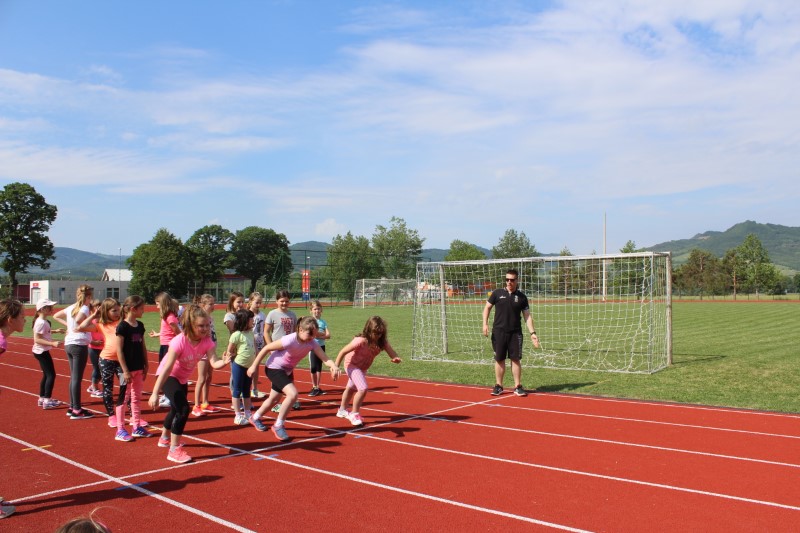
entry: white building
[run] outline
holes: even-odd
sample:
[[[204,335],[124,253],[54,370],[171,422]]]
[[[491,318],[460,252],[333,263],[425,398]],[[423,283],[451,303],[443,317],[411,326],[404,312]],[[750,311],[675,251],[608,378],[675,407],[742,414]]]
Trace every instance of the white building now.
[[[43,280],[30,282],[30,300],[33,304],[41,298],[47,298],[55,301],[60,305],[70,305],[75,302],[75,298],[78,287],[85,284],[94,288],[94,298],[101,300],[108,297],[113,297],[122,302],[128,295],[128,288],[131,278],[131,270],[108,269],[104,272],[102,280]]]

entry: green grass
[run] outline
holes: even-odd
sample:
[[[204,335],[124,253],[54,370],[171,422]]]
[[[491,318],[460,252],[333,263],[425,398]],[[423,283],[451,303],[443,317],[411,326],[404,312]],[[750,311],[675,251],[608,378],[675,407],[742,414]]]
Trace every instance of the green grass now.
[[[800,365],[796,359],[800,343],[800,305],[789,303],[677,303],[673,307],[673,365],[655,374],[628,374],[542,369],[524,369],[523,382],[527,387],[545,391],[556,391],[648,400],[658,400],[792,412],[800,412]],[[327,343],[328,354],[333,356],[360,331],[369,315],[379,314],[389,322],[389,340],[404,360],[400,365],[391,364],[383,354],[377,358],[370,373],[434,381],[490,386],[494,384],[493,369],[490,365],[454,364],[410,360],[413,309],[409,306],[359,309],[347,308],[326,308],[324,314],[333,335]],[[227,343],[228,333],[221,321],[223,313],[217,310],[214,314],[220,347]],[[158,328],[159,318],[154,312],[142,318],[148,330]],[[148,339],[148,349],[158,350],[158,339]],[[30,336],[30,320],[24,334]],[[508,387],[511,372],[505,380]]]

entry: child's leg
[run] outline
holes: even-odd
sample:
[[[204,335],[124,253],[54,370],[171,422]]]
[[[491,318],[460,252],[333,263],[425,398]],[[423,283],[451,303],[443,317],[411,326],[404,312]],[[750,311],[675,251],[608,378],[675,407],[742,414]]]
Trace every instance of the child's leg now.
[[[351,367],[347,369],[349,380],[357,390],[353,398],[353,402],[352,413],[359,413],[364,398],[368,389],[365,373],[360,369],[355,367]]]
[[[117,422],[117,426],[120,430],[124,429],[126,398],[128,395],[128,384],[124,377],[121,365],[117,362],[113,362],[116,364],[116,373],[119,383],[119,389],[115,409],[116,418]]]
[[[144,378],[143,371],[133,371],[131,374],[131,380],[128,389],[128,395],[130,399],[131,413],[131,426],[135,429],[141,425],[141,406],[140,404]]]
[[[91,379],[92,387],[99,391],[101,383],[101,371],[99,361],[100,358],[99,355],[101,351],[93,348],[89,348],[89,358],[92,365],[92,370]]]
[[[202,400],[202,405],[208,405],[209,401],[210,386],[212,382],[213,372],[213,368],[210,363],[206,365],[205,374],[204,384],[201,388]]]
[[[197,380],[194,391],[194,406],[196,407],[200,406],[203,400],[203,389],[205,386],[207,378],[205,367],[211,367],[207,359],[200,359],[197,364]]]
[[[281,405],[280,411],[278,413],[275,424],[278,427],[282,426],[286,418],[298,396],[297,389],[293,383],[290,383],[283,388],[284,399]]]
[[[190,409],[187,398],[188,390],[187,386],[179,383],[177,379],[170,377],[166,381],[163,387],[164,394],[169,400],[171,405],[170,411],[164,421],[165,429],[168,429],[171,434],[171,442],[174,447],[179,445],[181,435],[182,435],[189,415]]]
[[[281,394],[273,389],[271,389],[269,395],[266,400],[262,404],[253,416],[255,418],[260,418],[264,413],[268,411],[277,403],[279,399]]]
[[[355,390],[354,386],[350,380],[349,380],[342,394],[340,406],[340,410],[346,410],[349,403],[350,397],[353,390]]]
[[[67,354],[70,367],[70,405],[74,413],[82,410],[81,393],[82,380],[88,357],[88,350],[87,346],[81,345],[66,345],[65,350]]]
[[[246,369],[233,361],[230,364],[231,376],[232,374],[231,383],[232,406],[237,417],[242,416],[242,403],[241,399],[244,395],[244,390],[246,373]],[[246,388],[248,396],[250,391],[249,386]]]
[[[40,381],[39,394],[39,398],[51,398],[55,377],[55,370],[52,358],[48,350],[40,354],[33,354],[38,361],[43,374]]]
[[[113,382],[118,366],[117,362],[101,358],[99,363],[101,371],[102,383],[103,401],[108,417],[115,416],[113,393]]]

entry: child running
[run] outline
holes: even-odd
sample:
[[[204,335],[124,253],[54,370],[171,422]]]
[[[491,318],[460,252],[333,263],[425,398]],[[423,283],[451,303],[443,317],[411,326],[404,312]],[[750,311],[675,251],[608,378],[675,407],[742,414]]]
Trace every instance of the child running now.
[[[187,307],[183,315],[183,331],[171,341],[166,355],[162,360],[156,373],[157,377],[153,392],[147,403],[155,410],[159,405],[158,394],[163,391],[170,403],[170,409],[164,420],[162,434],[158,441],[158,447],[169,448],[167,459],[177,463],[187,463],[193,459],[184,451],[180,441],[190,412],[190,407],[187,399],[188,391],[188,379],[202,357],[207,356],[209,363],[217,370],[230,362],[230,356],[226,354],[223,359],[217,360],[215,352],[215,344],[210,335],[209,315],[199,306],[193,304]]]
[[[118,360],[126,365],[129,374],[128,387],[126,398],[130,402],[131,415],[130,424],[132,428],[131,436],[136,438],[152,436],[146,428],[148,423],[141,418],[141,399],[143,386],[149,367],[145,342],[145,328],[140,319],[144,312],[144,299],[137,295],[132,295],[127,297],[122,306],[122,312],[124,319],[119,322],[116,328],[116,347]],[[118,428],[122,428],[124,421],[117,410],[117,418]]]
[[[213,413],[222,410],[209,404],[209,396],[211,381],[212,383],[213,370],[206,357],[204,357],[197,363],[197,381],[194,391],[195,398],[192,412],[192,416],[199,417],[207,413]],[[201,307],[209,316],[210,334],[212,341],[216,344],[217,338],[212,314],[215,308],[216,301],[213,295],[208,294],[204,294],[199,297],[195,303]]]
[[[249,309],[254,315],[253,335],[254,337],[254,353],[258,353],[263,347],[265,343],[265,325],[266,317],[261,308],[263,304],[263,296],[258,292],[252,292],[249,298]],[[259,400],[266,397],[266,393],[259,391],[258,387],[259,377],[257,372],[252,378],[252,386],[251,397]]]
[[[290,293],[286,290],[279,290],[276,294],[275,299],[277,308],[272,310],[267,314],[265,324],[265,338],[272,342],[277,341],[283,337],[294,332],[297,322],[297,317],[295,313],[289,309],[290,297]],[[298,398],[293,405],[294,409],[300,409],[300,403]],[[273,411],[277,413],[280,407],[276,405]]]
[[[251,392],[252,378],[248,375],[247,371],[255,358],[253,329],[254,315],[252,311],[242,309],[235,313],[234,324],[234,332],[231,334],[226,352],[231,356],[232,392],[232,406],[235,413],[234,424],[246,426],[251,415],[252,407]]]
[[[367,321],[361,334],[355,338],[338,353],[335,364],[337,368],[344,358],[348,382],[342,394],[341,404],[336,416],[340,418],[347,418],[353,426],[360,426],[364,423],[360,413],[361,406],[368,390],[366,378],[366,374],[377,355],[382,351],[386,351],[390,358],[392,363],[402,363],[387,339],[387,324],[380,316],[372,316]],[[353,390],[357,390],[353,398],[352,411],[348,413],[347,406]]]
[[[308,316],[302,318],[297,325],[297,331],[268,344],[260,351],[246,373],[251,376],[257,371],[262,360],[271,352],[266,364],[266,374],[272,384],[270,394],[256,413],[251,416],[249,420],[258,431],[266,431],[266,426],[260,421],[260,417],[268,410],[278,403],[279,398],[282,393],[286,397],[280,406],[277,418],[271,429],[277,438],[282,441],[287,441],[289,437],[284,428],[284,422],[299,394],[293,382],[293,371],[298,362],[304,358],[311,349],[330,369],[332,377],[335,381],[339,375],[339,369],[326,355],[315,340],[318,330],[317,321],[312,317]]]
[[[326,339],[330,339],[331,335],[330,331],[325,320],[321,318],[322,312],[322,306],[319,300],[313,300],[311,310],[312,315],[317,321],[319,328],[316,339],[322,350],[326,351],[325,344]],[[321,375],[322,363],[312,350],[309,354],[309,366],[312,384],[312,388],[308,395],[312,397],[325,394],[320,388],[321,380]]]
[[[63,405],[60,401],[52,398],[52,393],[56,376],[53,360],[49,348],[58,348],[61,343],[52,339],[52,333],[64,333],[63,329],[51,329],[51,324],[46,318],[52,314],[55,301],[44,298],[39,300],[36,305],[36,317],[33,327],[33,335],[34,343],[32,349],[33,355],[38,361],[43,374],[40,383],[38,405],[44,409],[53,409]]]
[[[160,344],[158,359],[160,364],[166,354],[170,343],[173,338],[180,333],[180,329],[178,316],[179,306],[178,302],[167,292],[161,292],[156,297],[155,301],[161,318],[160,330],[157,334],[154,330],[149,333],[150,337],[154,337],[158,336]],[[165,395],[160,398],[160,405],[163,407],[169,407],[168,401]]]

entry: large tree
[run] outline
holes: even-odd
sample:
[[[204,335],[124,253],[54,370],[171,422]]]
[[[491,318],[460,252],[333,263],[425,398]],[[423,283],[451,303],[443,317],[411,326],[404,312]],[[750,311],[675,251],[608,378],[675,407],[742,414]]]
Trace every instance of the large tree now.
[[[331,289],[340,297],[353,298],[355,286],[357,280],[367,278],[380,278],[383,274],[380,257],[373,250],[368,239],[363,236],[354,236],[349,232],[343,236],[338,235],[333,238],[332,243],[328,250],[328,273],[330,277]]]
[[[186,247],[191,251],[194,261],[194,271],[197,279],[200,283],[199,294],[203,294],[207,284],[218,281],[231,261],[230,248],[234,238],[233,233],[219,225],[209,225],[197,230],[186,242]]]
[[[375,252],[381,256],[384,272],[387,277],[397,279],[416,277],[416,263],[421,253],[424,240],[416,230],[408,228],[404,219],[397,217],[391,217],[389,228],[380,225],[376,226],[372,239],[372,246]]]
[[[2,258],[0,266],[9,276],[11,287],[11,294],[15,296],[18,284],[17,274],[26,273],[30,267],[34,266],[44,269],[50,268],[49,261],[54,258],[54,246],[46,234],[57,215],[57,207],[47,203],[44,197],[28,184],[15,182],[7,185],[0,191],[0,254]]]
[[[768,252],[758,237],[754,234],[749,234],[737,249],[740,258],[744,267],[744,281],[743,285],[745,289],[755,292],[757,296],[762,289],[769,288],[769,283],[774,281],[775,274],[776,270],[770,261]]]
[[[496,246],[492,248],[492,255],[494,259],[513,258],[536,257],[540,255],[535,246],[530,241],[524,232],[517,233],[515,229],[508,229],[501,238]]]
[[[169,292],[173,297],[180,298],[187,295],[189,283],[193,280],[194,268],[192,254],[180,239],[164,228],[160,228],[150,241],[136,247],[127,262],[132,272],[132,279],[129,289],[130,293],[140,295],[150,302],[154,301],[155,296],[162,291]]]
[[[475,245],[468,242],[456,239],[451,242],[448,253],[444,258],[445,261],[456,261],[479,260],[486,259],[486,255]]]
[[[694,294],[698,294],[701,298],[705,295],[721,293],[724,289],[725,279],[723,266],[719,259],[710,252],[697,248],[691,250],[688,261],[678,269],[676,275],[680,286]]]
[[[289,248],[289,242],[285,235],[277,232],[272,229],[250,226],[236,232],[231,248],[232,266],[236,272],[250,280],[250,292],[253,292],[259,279],[264,278],[265,282],[276,287],[289,288],[289,276],[292,270],[292,263]]]

